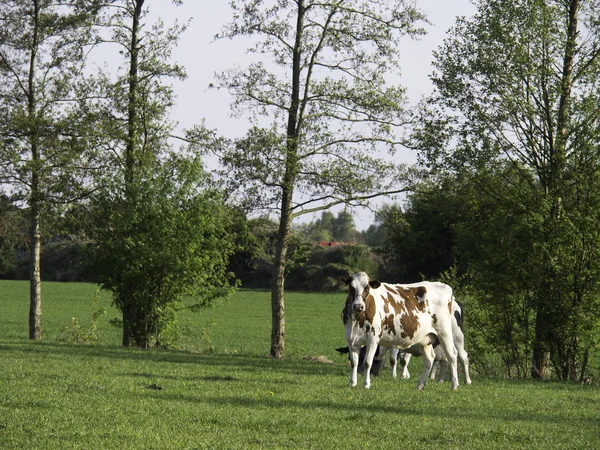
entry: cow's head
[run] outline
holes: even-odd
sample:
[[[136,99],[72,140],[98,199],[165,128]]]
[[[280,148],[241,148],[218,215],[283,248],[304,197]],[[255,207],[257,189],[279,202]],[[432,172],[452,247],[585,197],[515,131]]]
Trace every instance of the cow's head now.
[[[370,289],[376,289],[380,287],[381,283],[376,280],[370,280],[367,274],[363,272],[359,272],[340,279],[345,284],[349,286],[349,297],[347,301],[350,303],[352,311],[357,312],[361,312],[365,310],[366,306],[365,302],[369,294]]]

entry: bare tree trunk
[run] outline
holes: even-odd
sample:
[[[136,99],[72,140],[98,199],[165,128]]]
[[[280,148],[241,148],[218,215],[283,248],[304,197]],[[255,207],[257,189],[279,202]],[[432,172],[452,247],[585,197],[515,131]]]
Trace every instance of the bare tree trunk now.
[[[41,250],[42,242],[40,226],[40,218],[39,207],[34,197],[31,207],[31,237],[32,245],[30,267],[30,298],[29,321],[29,338],[33,340],[42,340],[42,335],[41,321],[42,309],[41,280]],[[37,179],[37,174],[33,179]]]
[[[282,190],[281,215],[273,273],[273,281],[271,301],[272,305],[272,315],[271,356],[275,358],[283,358],[285,345],[285,310],[284,305],[285,265],[291,230],[292,212],[292,201],[298,166],[297,156],[298,148],[298,141],[300,132],[298,124],[301,119],[299,112],[300,106],[300,86],[302,35],[305,11],[304,0],[298,0],[298,8],[296,30],[292,69],[292,93],[288,117],[286,149],[286,167]]]
[[[40,184],[39,173],[40,151],[37,138],[36,96],[35,79],[37,64],[36,56],[39,43],[39,24],[40,6],[38,1],[34,1],[34,23],[31,55],[30,53],[28,80],[28,117],[30,124],[29,139],[31,150],[31,182],[29,204],[31,211],[31,230],[30,289],[29,336],[31,340],[42,340],[41,320],[42,308],[41,283],[41,250],[42,240],[40,218]]]
[[[271,348],[270,353],[272,357],[280,359],[285,356],[285,308],[284,299],[285,271],[286,259],[291,229],[291,216],[289,207],[291,203],[292,192],[285,191],[283,195],[280,225],[279,227],[273,274],[273,281],[271,298],[272,312]]]
[[[545,339],[542,335],[536,332],[536,341],[533,346],[531,376],[535,379],[541,379],[545,380],[550,378],[550,351],[544,343]],[[544,325],[541,319],[536,319],[536,329],[539,326],[543,327]]]
[[[581,369],[579,379],[579,383],[583,383],[587,380],[587,376],[586,375],[589,357],[589,349],[590,348],[586,349],[584,353],[584,357],[581,365]]]

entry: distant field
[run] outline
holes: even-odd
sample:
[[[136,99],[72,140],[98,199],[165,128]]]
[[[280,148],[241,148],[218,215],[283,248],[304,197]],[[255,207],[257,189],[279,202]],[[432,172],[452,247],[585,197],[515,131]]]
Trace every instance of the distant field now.
[[[310,294],[290,293],[286,296],[287,330],[287,359],[279,362],[267,357],[270,339],[270,297],[268,292],[240,291],[230,301],[196,313],[182,312],[179,322],[187,331],[179,351],[123,349],[120,345],[120,331],[107,323],[118,316],[105,292],[100,295],[100,304],[109,312],[98,321],[98,344],[72,344],[60,339],[75,317],[83,328],[90,325],[96,288],[88,284],[43,283],[43,342],[28,341],[28,283],[0,280],[0,449],[52,449],[307,448],[369,448],[580,449],[600,448],[600,392],[597,387],[523,381],[491,380],[475,376],[472,384],[452,393],[447,385],[428,384],[426,391],[415,391],[416,380],[393,380],[386,374],[373,380],[373,389],[349,388],[347,358],[336,354],[335,347],[344,345],[344,332],[339,317],[345,294]],[[421,362],[414,358],[410,365],[415,376]],[[331,363],[310,361],[314,356],[325,356]]]

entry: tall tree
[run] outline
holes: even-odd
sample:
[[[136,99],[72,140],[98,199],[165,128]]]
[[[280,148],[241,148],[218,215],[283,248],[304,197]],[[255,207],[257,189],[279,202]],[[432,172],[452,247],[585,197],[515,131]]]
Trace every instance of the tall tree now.
[[[98,13],[97,1],[79,0],[70,2],[43,0],[7,0],[0,3],[0,149],[0,183],[7,183],[27,202],[30,218],[30,243],[31,249],[29,331],[30,339],[42,339],[41,315],[42,311],[41,276],[40,265],[45,213],[77,196],[76,188],[86,177],[85,155],[78,144],[80,114],[76,113],[76,87],[81,78],[86,52],[93,41],[92,20]]]
[[[257,55],[257,61],[247,68],[228,71],[219,76],[218,86],[228,89],[234,98],[234,110],[241,114],[249,110],[256,126],[221,155],[223,164],[237,187],[241,187],[252,206],[275,209],[279,217],[278,240],[273,273],[271,355],[277,358],[284,357],[285,316],[284,305],[285,266],[292,221],[300,215],[326,209],[338,204],[364,201],[384,193],[401,192],[407,181],[406,167],[388,162],[382,155],[387,150],[394,152],[399,143],[398,130],[408,120],[403,110],[405,99],[403,88],[388,83],[389,76],[399,70],[400,39],[404,36],[415,36],[424,32],[414,24],[425,19],[410,0],[379,1],[243,0],[230,2],[235,19],[222,30],[220,37],[256,36],[251,52]],[[272,125],[265,127],[258,126],[270,119]]]
[[[515,2],[482,0],[473,19],[460,19],[436,55],[434,81],[437,91],[430,103],[432,113],[423,117],[425,125],[418,139],[428,162],[438,170],[448,169],[456,173],[467,171],[487,173],[499,172],[508,161],[521,176],[516,183],[513,170],[503,181],[518,188],[504,190],[512,193],[510,201],[518,217],[526,211],[535,230],[534,243],[528,257],[533,261],[530,288],[536,320],[531,376],[547,378],[551,363],[559,377],[575,379],[577,363],[598,325],[584,313],[597,305],[600,246],[598,239],[598,179],[600,163],[597,146],[600,120],[598,107],[599,83],[600,36],[597,18],[598,2],[594,0],[523,0]]]
[[[161,334],[174,320],[174,307],[184,294],[195,295],[201,305],[232,292],[231,278],[226,272],[228,256],[235,250],[230,234],[231,216],[224,207],[220,194],[211,188],[198,156],[174,152],[169,139],[175,125],[168,118],[168,112],[173,103],[173,91],[167,80],[186,76],[183,69],[170,61],[172,51],[185,27],[177,24],[167,29],[160,20],[150,25],[144,0],[120,0],[114,2],[110,22],[113,31],[112,42],[118,44],[125,62],[116,74],[108,73],[99,75],[98,84],[101,99],[89,105],[90,114],[98,117],[95,144],[107,148],[107,169],[99,181],[99,187],[90,208],[88,232],[95,242],[90,254],[101,286],[113,293],[115,304],[122,314],[123,324],[122,345],[144,347],[162,343]]]

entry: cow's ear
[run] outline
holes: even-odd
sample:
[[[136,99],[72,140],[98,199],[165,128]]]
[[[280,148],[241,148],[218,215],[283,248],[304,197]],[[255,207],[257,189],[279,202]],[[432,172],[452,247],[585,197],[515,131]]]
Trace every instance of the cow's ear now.
[[[348,285],[350,284],[352,280],[352,276],[348,275],[346,276],[344,276],[340,277],[340,282],[344,284],[344,285]]]
[[[381,282],[377,280],[372,280],[370,281],[369,282],[369,286],[374,289],[376,289],[380,287],[381,286]]]

